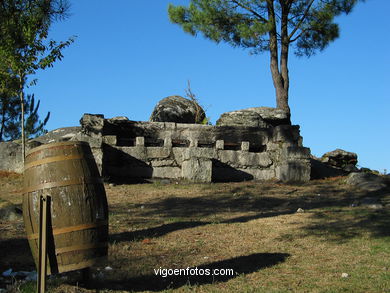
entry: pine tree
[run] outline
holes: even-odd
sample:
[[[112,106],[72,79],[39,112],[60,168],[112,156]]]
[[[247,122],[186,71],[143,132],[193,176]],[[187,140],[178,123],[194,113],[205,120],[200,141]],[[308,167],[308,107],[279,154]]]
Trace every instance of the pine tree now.
[[[25,97],[24,91],[26,86],[35,84],[36,80],[27,80],[30,76],[35,74],[37,70],[52,67],[54,62],[63,58],[62,50],[70,45],[75,40],[71,38],[64,42],[57,42],[53,40],[48,40],[49,29],[53,21],[66,17],[69,7],[69,3],[65,0],[0,0],[0,75],[5,76],[9,75],[9,79],[16,80],[17,84],[17,92],[20,100],[21,110],[21,120],[22,152],[23,160],[25,153],[25,119],[24,115]],[[5,87],[0,85],[0,89]]]
[[[13,97],[1,96],[0,94],[0,141],[20,139],[21,137],[21,106],[19,97],[15,96]],[[26,138],[34,138],[47,133],[47,130],[44,128],[50,117],[50,112],[47,113],[43,121],[40,120],[38,112],[40,105],[40,99],[36,104],[34,95],[27,95],[27,97],[24,101],[25,117],[24,127]]]
[[[200,32],[207,38],[216,42],[225,42],[235,47],[249,48],[255,54],[266,51],[270,52],[270,67],[276,94],[276,101],[277,107],[284,110],[290,115],[289,98],[289,82],[288,59],[291,47],[295,50],[295,54],[299,56],[312,56],[317,50],[322,51],[339,36],[339,27],[334,21],[334,17],[344,13],[349,14],[359,0],[191,0],[189,7],[169,5],[168,12],[171,21],[181,26],[185,32],[195,36]]]

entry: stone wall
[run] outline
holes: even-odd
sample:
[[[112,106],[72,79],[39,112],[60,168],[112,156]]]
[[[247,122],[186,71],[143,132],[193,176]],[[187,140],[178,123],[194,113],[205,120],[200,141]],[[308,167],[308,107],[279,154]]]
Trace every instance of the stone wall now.
[[[310,149],[302,147],[302,139],[299,132],[299,126],[283,125],[265,128],[237,126],[217,126],[163,122],[141,122],[131,121],[124,117],[106,119],[101,115],[95,115],[85,114],[81,120],[82,131],[72,139],[89,142],[98,165],[103,176],[110,180],[123,180],[157,178],[181,178],[196,182],[206,182],[278,179],[287,182],[304,182],[310,180]]]
[[[28,143],[29,148],[44,143],[70,140],[87,141],[90,145],[97,164],[103,177],[112,181],[118,180],[123,181],[139,180],[153,178],[185,179],[195,182],[211,182],[253,180],[267,180],[274,179],[286,182],[307,182],[310,178],[310,149],[303,147],[298,125],[279,125],[262,128],[258,127],[232,126],[216,126],[167,122],[141,122],[131,121],[124,117],[105,119],[103,115],[85,114],[80,121],[81,128],[66,128],[53,131]],[[19,172],[23,171],[21,160],[21,146],[14,142],[0,143],[0,169]]]

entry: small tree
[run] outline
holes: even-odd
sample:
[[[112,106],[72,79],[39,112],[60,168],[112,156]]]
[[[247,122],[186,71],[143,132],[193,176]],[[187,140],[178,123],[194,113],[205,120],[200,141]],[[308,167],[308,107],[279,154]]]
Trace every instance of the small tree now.
[[[289,82],[288,59],[291,47],[295,48],[295,53],[299,56],[310,56],[316,52],[325,49],[329,43],[336,39],[339,35],[338,25],[334,21],[334,17],[343,13],[348,14],[359,0],[191,0],[189,7],[169,5],[168,12],[171,21],[181,26],[184,31],[196,36],[199,31],[207,38],[216,42],[223,41],[235,47],[250,48],[252,53],[258,53],[266,51],[270,52],[270,67],[276,94],[276,101],[277,107],[284,110],[290,115],[290,109],[288,101]]]
[[[73,37],[64,42],[58,42],[51,40],[47,40],[49,28],[53,21],[65,17],[69,7],[68,2],[63,0],[3,0],[0,4],[0,68],[2,75],[7,75],[16,80],[18,85],[17,91],[20,100],[21,110],[21,123],[22,151],[23,161],[25,156],[25,143],[24,90],[26,86],[36,84],[36,79],[27,84],[28,77],[35,74],[37,70],[52,67],[54,62],[63,58],[62,51],[74,41]]]
[[[18,96],[11,97],[4,97],[0,97],[0,141],[17,139],[21,137],[21,106],[19,98]],[[24,100],[25,118],[24,126],[26,138],[33,138],[47,133],[44,127],[47,123],[50,116],[50,112],[47,113],[43,121],[40,120],[38,113],[40,102],[35,103],[34,95],[27,95],[27,98]]]

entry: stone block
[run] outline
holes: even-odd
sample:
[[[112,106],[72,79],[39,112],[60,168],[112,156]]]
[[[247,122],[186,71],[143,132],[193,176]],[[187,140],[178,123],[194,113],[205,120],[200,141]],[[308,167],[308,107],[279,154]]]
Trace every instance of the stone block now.
[[[283,148],[282,153],[282,158],[285,159],[289,160],[292,159],[309,159],[310,157],[310,148],[295,146],[291,146],[289,147]]]
[[[175,130],[176,128],[176,123],[174,122],[164,122],[164,128],[167,130]]]
[[[213,148],[184,148],[183,154],[183,158],[184,160],[188,160],[192,158],[203,158],[210,159],[217,158],[217,151]]]
[[[115,178],[124,178],[128,179],[137,178],[152,178],[153,169],[151,167],[147,166],[106,166],[104,170],[108,176]]]
[[[155,178],[169,178],[171,179],[180,178],[182,173],[182,169],[179,167],[175,167],[166,166],[162,167],[154,167],[153,170],[152,177]]]
[[[146,147],[146,155],[148,159],[152,159],[157,158],[155,159],[162,158],[168,158],[170,155],[170,148],[162,147]]]
[[[225,150],[218,152],[218,158],[222,163],[230,165],[234,167],[244,167],[261,168],[270,167],[273,163],[270,157],[267,153],[255,153],[239,151]]]
[[[73,141],[82,141],[87,142],[90,146],[92,148],[101,148],[102,146],[103,141],[103,137],[99,135],[87,135],[83,133],[78,133],[70,140]]]
[[[152,160],[150,163],[152,167],[177,167],[175,160],[170,159],[166,159],[164,160]]]
[[[218,150],[223,150],[224,148],[224,140],[218,140],[217,139],[215,148]]]
[[[308,182],[310,179],[311,168],[309,163],[308,160],[295,160],[293,161],[289,161],[282,164],[277,167],[276,166],[275,174],[276,178],[284,182]]]
[[[266,180],[270,180],[275,179],[275,170],[274,168],[260,169],[247,168],[245,169],[238,169],[244,171],[249,174],[253,176],[253,180],[257,180],[261,181]]]
[[[190,138],[190,147],[198,147],[198,143],[199,143],[198,139],[192,138]]]
[[[211,182],[212,178],[212,161],[208,159],[200,158],[194,158],[194,157],[190,159],[183,162],[182,165],[181,172],[182,178],[189,180],[193,182]]]
[[[103,143],[110,144],[108,145],[116,146],[117,142],[117,136],[115,135],[106,135],[108,136],[103,136]]]
[[[102,175],[103,165],[103,152],[102,148],[91,148],[92,153],[93,155],[98,168],[100,175]]]
[[[249,151],[250,147],[250,143],[247,141],[242,141],[241,144],[241,151],[247,151],[245,152]]]
[[[300,136],[299,131],[299,126],[295,125],[294,126],[284,125],[280,125],[273,128],[273,141],[276,142],[292,143],[295,144],[298,142]]]
[[[172,148],[172,152],[173,158],[177,163],[179,165],[181,165],[184,159],[184,155],[187,151],[187,149],[185,148]]]
[[[143,137],[136,137],[136,146],[144,146],[145,144],[145,138]]]
[[[164,147],[170,148],[171,146],[172,148],[172,141],[171,137],[168,137],[164,138]]]
[[[146,161],[147,159],[146,148],[144,147],[115,147],[117,148],[113,148],[110,150],[106,150],[106,152],[112,151],[116,151],[123,152],[123,153],[142,161]]]

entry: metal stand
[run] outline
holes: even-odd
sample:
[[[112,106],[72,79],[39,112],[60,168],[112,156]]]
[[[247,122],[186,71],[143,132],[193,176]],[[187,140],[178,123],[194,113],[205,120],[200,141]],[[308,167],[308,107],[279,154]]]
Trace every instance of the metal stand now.
[[[37,293],[44,293],[46,289],[46,285],[47,263],[47,239],[48,223],[47,219],[48,209],[48,202],[50,202],[50,196],[42,195],[40,198],[40,206],[39,229],[39,242],[38,246],[39,254],[38,277]]]

